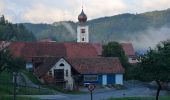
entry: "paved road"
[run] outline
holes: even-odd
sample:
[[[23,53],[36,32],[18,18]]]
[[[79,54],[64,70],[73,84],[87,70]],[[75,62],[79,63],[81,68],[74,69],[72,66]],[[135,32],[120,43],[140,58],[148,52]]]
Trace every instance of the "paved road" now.
[[[94,92],[94,99],[92,100],[101,100],[106,99],[111,97],[115,98],[126,97],[142,97],[151,96],[155,96],[156,92],[156,90],[148,88],[148,86],[144,84],[137,84],[125,83],[125,85],[127,88],[123,90],[106,89],[98,89],[95,91]],[[90,100],[90,94],[73,95],[69,94],[59,94],[55,95],[41,95],[31,96],[33,97],[37,97],[44,100]],[[164,96],[162,95],[167,95],[167,92],[165,91],[161,91],[161,95]]]

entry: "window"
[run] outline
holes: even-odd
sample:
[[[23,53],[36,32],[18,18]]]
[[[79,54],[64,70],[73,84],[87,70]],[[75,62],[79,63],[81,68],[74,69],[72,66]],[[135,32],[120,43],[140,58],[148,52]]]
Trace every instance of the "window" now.
[[[49,74],[51,77],[52,75],[52,71],[50,69]]]
[[[132,58],[132,60],[137,60],[134,58]]]
[[[68,77],[68,70],[66,70],[66,77]]]
[[[62,63],[58,66],[62,66],[61,67],[65,65]]]
[[[94,81],[98,81],[98,76],[96,75],[84,75],[84,81],[93,82]]]
[[[85,29],[81,29],[81,33],[85,33]]]
[[[86,39],[82,38],[82,42],[83,41]]]

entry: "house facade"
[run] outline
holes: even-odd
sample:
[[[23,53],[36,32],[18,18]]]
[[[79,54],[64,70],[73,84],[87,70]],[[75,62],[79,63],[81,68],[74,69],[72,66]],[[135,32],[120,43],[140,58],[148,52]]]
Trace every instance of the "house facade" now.
[[[102,57],[96,58],[64,58],[46,57],[44,58],[36,57],[34,59],[34,64],[36,67],[35,71],[34,69],[34,73],[43,83],[52,84],[56,84],[61,85],[65,88],[73,90],[75,86],[82,86],[86,84],[92,83],[98,85],[107,85],[118,84],[123,85],[123,77],[124,69],[121,64],[118,58],[100,58]]]

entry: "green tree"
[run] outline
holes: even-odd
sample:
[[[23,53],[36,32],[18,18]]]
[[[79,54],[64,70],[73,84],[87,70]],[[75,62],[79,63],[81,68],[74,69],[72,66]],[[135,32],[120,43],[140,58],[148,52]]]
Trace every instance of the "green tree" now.
[[[11,56],[8,51],[7,52],[4,48],[3,50],[0,50],[0,73],[5,70],[5,69],[9,67],[9,63],[8,65],[9,60],[11,57]]]
[[[170,80],[170,42],[169,40],[164,42],[163,42],[157,45],[156,49],[150,49],[145,55],[141,57],[141,61],[140,66],[138,69],[139,75],[138,79],[140,79],[144,81],[154,81],[156,82],[158,86],[157,90],[156,99],[157,100],[159,99],[159,94],[162,88],[162,83],[167,82],[169,82]]]
[[[121,45],[117,42],[109,42],[108,44],[103,46],[102,56],[107,57],[118,57],[119,58],[121,62],[124,67],[127,67],[128,63],[127,58],[125,55],[125,53]]]
[[[25,63],[25,62],[22,58],[18,57],[15,58],[11,55],[9,50],[5,49],[1,50],[0,51],[0,73],[6,69],[10,71],[11,72],[17,72],[22,69],[24,69]]]

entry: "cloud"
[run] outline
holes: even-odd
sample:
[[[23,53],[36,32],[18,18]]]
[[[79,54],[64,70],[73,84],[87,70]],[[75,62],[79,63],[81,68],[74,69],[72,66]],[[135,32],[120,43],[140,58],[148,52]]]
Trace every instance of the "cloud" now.
[[[56,9],[58,8],[47,7],[44,5],[39,4],[33,7],[33,8],[28,10],[27,13],[23,14],[23,19],[26,21],[36,23],[42,23],[40,22],[45,23],[52,23],[56,21],[68,20],[72,20],[72,16],[71,16],[72,14],[66,10]]]
[[[67,20],[77,21],[77,17],[79,13],[80,15],[82,5],[84,6],[84,10],[88,17],[88,19],[92,19],[106,16],[110,16],[118,14],[130,12],[131,13],[139,13],[149,11],[166,9],[170,7],[170,0],[73,0],[25,0],[0,0],[0,12],[6,15],[8,19],[13,22],[31,22],[38,23],[43,22],[50,23],[58,21]]]

